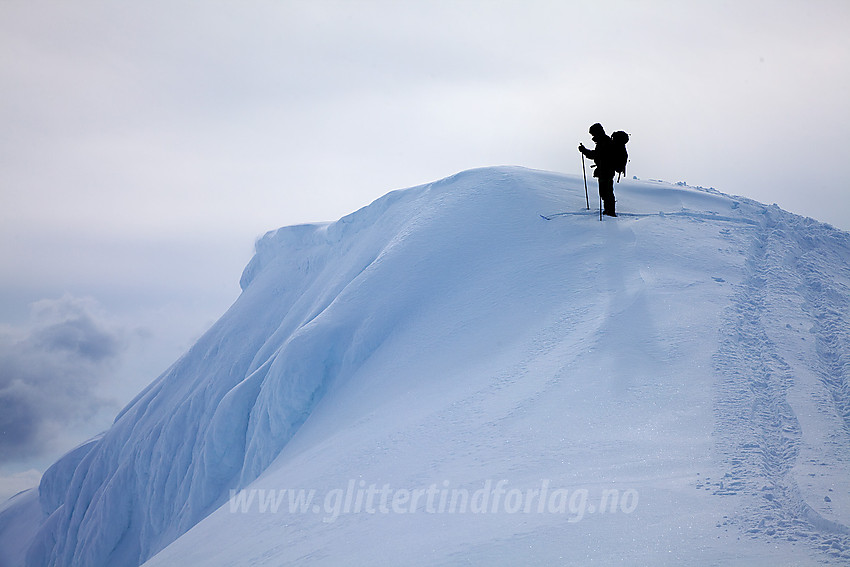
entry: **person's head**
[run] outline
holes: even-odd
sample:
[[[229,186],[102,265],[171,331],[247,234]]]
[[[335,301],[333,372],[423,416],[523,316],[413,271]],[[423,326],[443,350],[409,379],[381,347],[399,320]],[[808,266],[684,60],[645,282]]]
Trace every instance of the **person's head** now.
[[[601,136],[605,134],[603,126],[599,123],[594,123],[589,129],[589,133],[593,136]]]

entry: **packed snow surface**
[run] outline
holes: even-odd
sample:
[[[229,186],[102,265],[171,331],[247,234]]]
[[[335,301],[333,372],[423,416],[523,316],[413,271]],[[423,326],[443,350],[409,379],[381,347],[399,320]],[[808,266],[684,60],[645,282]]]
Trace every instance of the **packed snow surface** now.
[[[40,566],[299,565],[564,565],[847,565],[850,554],[850,235],[822,223],[717,191],[651,181],[625,180],[615,186],[621,217],[600,222],[596,210],[586,211],[582,178],[511,167],[471,170],[440,181],[390,194],[337,222],[281,228],[262,237],[241,279],[243,293],[228,312],[187,353],[122,411],[111,429],[65,456],[46,472],[37,492],[16,496],[0,515],[0,564]]]

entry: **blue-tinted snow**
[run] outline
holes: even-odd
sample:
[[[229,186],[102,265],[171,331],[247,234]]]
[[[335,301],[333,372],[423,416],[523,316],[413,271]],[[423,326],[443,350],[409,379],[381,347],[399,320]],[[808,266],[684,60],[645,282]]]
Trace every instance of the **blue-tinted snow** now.
[[[595,563],[606,564],[757,564],[789,559],[798,564],[850,561],[850,452],[850,336],[846,324],[850,302],[850,240],[845,233],[766,205],[704,189],[628,179],[616,186],[620,218],[600,220],[585,210],[582,178],[504,166],[468,171],[434,183],[395,192],[336,222],[282,228],[262,236],[240,282],[244,292],[230,310],[177,362],[129,405],[104,435],[70,453],[45,473],[37,498],[4,513],[3,520],[40,508],[40,527],[29,545],[29,565],[134,566],[160,552],[149,564],[269,565],[312,561],[317,564]],[[567,489],[635,491],[641,502],[633,514],[589,517],[574,523],[552,514],[446,515],[351,514],[326,523],[320,514],[232,514],[226,502],[233,488],[344,488],[353,479],[414,489],[442,483],[473,488],[492,478],[526,490],[546,479]]]

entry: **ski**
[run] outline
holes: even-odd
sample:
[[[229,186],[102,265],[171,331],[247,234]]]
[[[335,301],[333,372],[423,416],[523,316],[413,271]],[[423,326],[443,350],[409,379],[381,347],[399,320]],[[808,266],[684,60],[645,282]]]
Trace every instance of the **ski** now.
[[[572,211],[555,213],[547,216],[547,215],[540,214],[539,216],[545,220],[551,220],[557,217],[572,215],[584,215],[595,214],[595,211],[585,210],[587,211]]]

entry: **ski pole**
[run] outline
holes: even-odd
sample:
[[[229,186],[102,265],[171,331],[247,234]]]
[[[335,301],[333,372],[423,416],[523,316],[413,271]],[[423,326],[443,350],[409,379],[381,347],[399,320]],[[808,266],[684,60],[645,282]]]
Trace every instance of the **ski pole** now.
[[[584,155],[582,152],[582,168],[583,172],[584,182],[586,197],[586,205],[588,211],[589,209],[589,200],[587,184],[585,166],[585,162]]]

